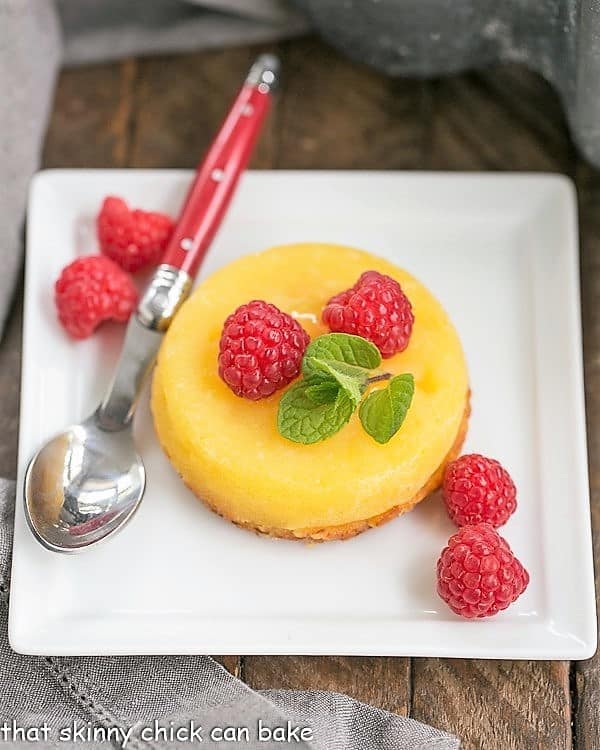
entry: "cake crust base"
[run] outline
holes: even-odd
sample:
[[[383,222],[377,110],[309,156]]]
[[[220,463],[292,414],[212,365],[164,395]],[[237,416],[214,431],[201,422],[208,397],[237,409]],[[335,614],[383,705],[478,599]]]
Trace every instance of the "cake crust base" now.
[[[204,497],[200,496],[188,483],[183,480],[186,485],[205,505],[218,515],[240,527],[256,533],[276,538],[309,542],[313,543],[349,539],[371,528],[377,527],[410,510],[422,500],[441,486],[444,472],[447,465],[458,457],[461,451],[467,432],[470,413],[470,392],[467,397],[467,404],[454,442],[450,450],[438,468],[417,494],[409,501],[393,507],[378,515],[365,519],[345,524],[320,527],[311,527],[291,530],[289,529],[259,526],[246,522],[237,521],[225,514]],[[170,457],[167,449],[158,436],[165,454]]]

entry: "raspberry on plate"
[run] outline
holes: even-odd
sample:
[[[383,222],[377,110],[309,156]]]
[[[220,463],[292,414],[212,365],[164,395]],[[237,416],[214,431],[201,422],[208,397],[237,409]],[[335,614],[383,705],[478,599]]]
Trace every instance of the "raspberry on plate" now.
[[[493,615],[506,608],[522,594],[529,582],[529,574],[512,552],[507,542],[487,522],[463,527],[450,538],[437,563],[437,591],[440,596],[456,614],[466,618],[480,618]]]
[[[120,265],[125,271],[134,272],[145,266],[155,265],[160,261],[173,230],[174,224],[170,217],[162,213],[129,208],[125,201],[118,197],[108,196],[104,201],[97,219],[97,231],[101,252]]]
[[[289,383],[299,374],[303,355],[310,340],[306,332],[294,318],[278,309],[275,305],[259,300],[254,300],[237,308],[225,321],[220,341],[218,363],[220,376],[235,394],[253,400],[257,400],[268,396]]]
[[[138,296],[137,291],[130,278],[121,268],[108,258],[98,255],[78,258],[64,268],[55,284],[55,300],[59,319],[64,328],[73,338],[82,339],[90,336],[101,322],[111,319],[121,322],[126,322],[135,308]]]
[[[336,295],[329,300],[322,314],[323,322],[334,332],[341,332],[357,335],[367,339],[376,345],[385,359],[405,349],[408,345],[413,326],[414,318],[410,302],[395,279],[372,270],[363,273],[353,287]]]
[[[459,526],[487,522],[496,528],[504,524],[514,512],[517,505],[515,484],[506,469],[496,460],[477,454],[467,454],[448,464],[444,476],[442,494],[450,518]]]

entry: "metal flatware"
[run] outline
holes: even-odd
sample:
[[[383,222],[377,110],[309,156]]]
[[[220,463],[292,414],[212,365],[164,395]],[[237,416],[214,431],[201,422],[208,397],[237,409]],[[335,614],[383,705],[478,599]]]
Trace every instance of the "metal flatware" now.
[[[66,553],[79,551],[113,535],[132,518],[144,495],[146,476],[143,462],[136,450],[132,434],[132,422],[141,389],[154,361],[164,333],[191,289],[193,279],[226,211],[240,176],[247,164],[270,105],[272,92],[278,80],[279,62],[273,55],[262,55],[257,59],[207,154],[198,169],[161,265],[157,269],[128,326],[122,351],[113,380],[104,399],[95,412],[82,422],[71,426],[47,442],[30,461],[25,477],[24,490],[25,512],[30,528],[39,542],[50,550]]]

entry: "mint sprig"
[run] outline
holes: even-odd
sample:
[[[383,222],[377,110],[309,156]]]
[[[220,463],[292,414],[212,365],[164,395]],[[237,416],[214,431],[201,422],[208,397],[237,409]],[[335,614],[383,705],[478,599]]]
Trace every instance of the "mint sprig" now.
[[[399,430],[411,405],[414,393],[414,379],[412,374],[403,374],[394,377],[390,380],[386,387],[370,393],[360,406],[359,415],[363,427],[368,434],[380,444],[387,443]]]
[[[327,391],[327,400],[320,400],[324,393],[322,381],[309,378],[295,384],[283,394],[279,406],[277,424],[280,434],[294,442],[305,444],[312,444],[328,438],[340,430],[349,420],[356,407],[345,391],[336,384],[334,397],[330,400],[333,390]],[[314,393],[320,393],[319,399],[314,398]]]
[[[340,387],[338,383],[334,381],[317,378],[310,382],[303,381],[306,385],[305,395],[314,403],[319,405],[333,402],[337,395]]]
[[[312,357],[311,362],[310,370],[313,374],[308,377],[330,382],[335,381],[339,387],[343,389],[351,400],[356,408],[360,402],[367,385],[369,375],[369,371],[366,369],[334,360],[323,360]]]
[[[376,369],[381,363],[381,355],[378,349],[374,344],[359,336],[341,333],[332,333],[317,337],[308,346],[305,352],[302,365],[303,375],[308,376],[314,373],[314,360],[323,360],[341,362],[368,370]]]
[[[312,444],[330,437],[341,429],[360,405],[360,416],[363,427],[377,442],[385,443],[398,431],[410,406],[414,390],[414,380],[411,374],[392,377],[390,373],[371,374],[381,363],[381,355],[376,346],[362,337],[340,333],[333,333],[318,337],[309,344],[304,355],[302,365],[303,378],[284,393],[279,404],[277,425],[281,435],[294,442]],[[391,379],[387,386],[373,392],[363,401],[364,394],[369,383]]]

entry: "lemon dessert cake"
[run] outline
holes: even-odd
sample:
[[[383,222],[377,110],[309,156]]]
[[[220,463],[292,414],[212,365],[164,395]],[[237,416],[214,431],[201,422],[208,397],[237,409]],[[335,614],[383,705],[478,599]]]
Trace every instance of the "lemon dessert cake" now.
[[[459,336],[440,303],[418,280],[392,263],[368,253],[347,247],[312,243],[278,247],[237,259],[202,282],[178,313],[161,346],[153,378],[151,406],[157,435],[165,452],[187,486],[214,511],[238,525],[273,536],[295,539],[330,540],[347,538],[404,513],[439,486],[446,464],[458,455],[466,433],[469,413],[468,373]]]

